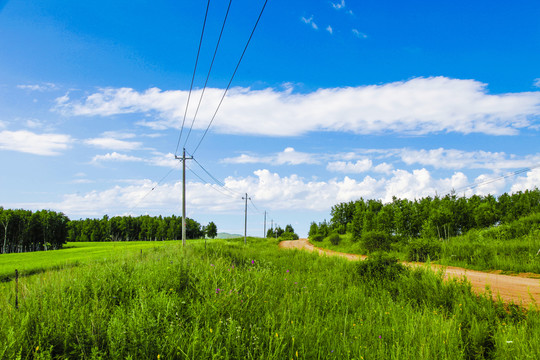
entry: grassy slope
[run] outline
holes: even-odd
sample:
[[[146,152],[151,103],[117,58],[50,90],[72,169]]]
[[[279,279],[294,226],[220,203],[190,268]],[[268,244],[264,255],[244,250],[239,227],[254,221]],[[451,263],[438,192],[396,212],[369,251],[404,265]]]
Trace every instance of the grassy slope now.
[[[540,274],[540,255],[536,255],[540,248],[540,237],[538,232],[512,239],[499,240],[480,237],[483,232],[474,230],[463,236],[454,237],[444,241],[433,240],[442,248],[438,257],[432,257],[432,262],[450,266],[456,266],[474,270],[500,270],[506,273],[533,273]],[[327,237],[321,242],[310,241],[314,246],[335,251],[355,254],[368,255],[367,251],[363,248],[361,242],[353,242],[351,234],[341,235],[342,241],[337,245],[332,245]],[[393,244],[390,253],[401,260],[407,260],[407,242]]]
[[[176,243],[139,254],[121,251],[109,259],[27,277],[20,281],[20,310],[14,309],[14,283],[0,284],[0,358],[8,358],[167,359],[228,359],[395,359],[532,358],[540,352],[540,321],[536,310],[525,313],[513,308],[508,312],[485,298],[475,298],[466,284],[455,282],[443,283],[439,275],[419,270],[404,273],[392,281],[358,276],[358,265],[338,258],[326,258],[300,251],[279,251],[274,241],[250,239],[247,248],[238,240],[210,242],[207,251],[202,244],[191,244],[184,250]]]
[[[142,250],[158,247],[168,244],[175,243],[175,241],[161,242],[135,241],[133,242],[77,242],[67,243],[62,250],[50,251],[43,251],[27,253],[22,253],[4,254],[0,255],[0,279],[3,280],[13,278],[15,269],[22,275],[37,273],[50,269],[74,266],[97,260],[105,260],[114,256],[119,253],[139,252]]]

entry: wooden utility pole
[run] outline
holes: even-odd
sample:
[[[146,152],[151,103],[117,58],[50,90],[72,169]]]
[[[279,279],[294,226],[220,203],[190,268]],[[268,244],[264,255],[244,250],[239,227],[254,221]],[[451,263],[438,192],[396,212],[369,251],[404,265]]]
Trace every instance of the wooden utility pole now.
[[[192,156],[186,159],[186,153],[184,147],[182,158],[175,155],[175,159],[182,161],[183,165],[182,180],[182,244],[185,248],[186,242],[186,193],[186,160],[194,159]]]
[[[263,238],[266,238],[266,217],[267,213],[265,210],[264,215],[264,223],[263,234]]]
[[[245,199],[245,225],[244,240],[244,244],[247,244],[247,203],[248,199],[251,200],[251,198],[249,198],[247,192],[245,198],[244,197],[241,199]]]

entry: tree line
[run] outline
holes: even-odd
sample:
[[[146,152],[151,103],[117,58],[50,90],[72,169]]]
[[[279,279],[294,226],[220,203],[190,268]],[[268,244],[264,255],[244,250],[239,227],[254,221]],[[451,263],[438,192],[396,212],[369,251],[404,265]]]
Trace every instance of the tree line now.
[[[7,253],[37,251],[41,250],[60,249],[67,240],[69,218],[62,213],[49,210],[42,210],[35,212],[19,209],[15,210],[0,208],[0,233],[1,245],[0,250],[3,254]]]
[[[84,219],[71,221],[68,225],[68,241],[92,242],[107,241],[151,241],[176,240],[182,238],[182,217],[173,215],[166,217],[159,216],[154,218],[148,215],[135,217],[127,216],[117,216],[110,218],[106,215],[100,219]],[[186,218],[186,238],[191,239],[196,239],[204,237],[206,235],[212,238],[217,236],[217,227],[212,221],[205,227],[193,219]]]
[[[296,234],[292,225],[288,224],[284,229],[278,226],[268,229],[266,235],[267,238],[278,238],[281,240],[298,240],[299,236]]]
[[[149,241],[176,240],[182,238],[182,218],[174,215],[166,217],[152,217],[147,215],[135,217],[127,216],[117,216],[110,218],[106,215],[100,219],[90,219],[70,220],[64,213],[47,210],[33,211],[19,209],[13,210],[0,207],[0,253],[10,253],[60,249],[67,242],[130,241]],[[206,236],[213,238],[217,236],[217,226],[211,221],[206,227],[191,218],[186,218],[186,238],[195,239]]]
[[[360,199],[355,201],[340,203],[332,207],[330,222],[324,221],[318,224],[312,221],[309,232],[310,237],[317,234],[327,236],[334,231],[340,234],[348,232],[352,233],[355,240],[359,240],[366,234],[374,231],[405,238],[433,238],[446,239],[452,236],[460,235],[472,229],[478,229],[511,222],[529,214],[540,211],[540,189],[535,189],[511,194],[502,194],[498,198],[491,195],[484,196],[474,195],[468,198],[449,194],[443,197],[438,196],[412,200],[393,198],[392,202],[384,204],[379,200],[368,200]]]

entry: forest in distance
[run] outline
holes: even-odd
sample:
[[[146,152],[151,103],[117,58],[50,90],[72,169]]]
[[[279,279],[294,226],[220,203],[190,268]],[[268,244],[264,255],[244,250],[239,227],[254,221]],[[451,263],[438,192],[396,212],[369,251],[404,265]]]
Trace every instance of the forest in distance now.
[[[152,217],[148,215],[135,217],[127,216],[117,216],[110,218],[106,215],[99,219],[70,220],[64,213],[47,210],[42,210],[35,212],[19,209],[5,209],[0,206],[0,238],[2,242],[0,248],[0,253],[15,253],[59,249],[68,242],[136,241],[148,241],[174,240],[182,238],[182,217],[173,215],[166,217]],[[217,236],[217,227],[213,221],[206,226],[202,226],[199,222],[186,217],[186,237],[190,239],[196,239],[206,236],[211,238]]]
[[[491,195],[484,196],[474,195],[470,197],[459,197],[454,194],[449,194],[443,197],[427,197],[417,200],[401,199],[394,197],[392,202],[384,204],[379,200],[360,200],[340,203],[332,207],[330,222],[324,221],[318,224],[312,221],[309,232],[309,238],[318,235],[325,237],[333,233],[343,234],[351,233],[355,239],[359,240],[368,233],[377,232],[400,238],[427,238],[446,239],[464,234],[469,230],[487,228],[512,222],[530,214],[540,212],[540,189],[530,190],[510,194],[504,193],[497,198]]]
[[[375,231],[399,238],[431,238],[444,239],[463,234],[472,229],[486,228],[511,222],[529,214],[540,212],[540,189],[530,190],[509,194],[505,193],[497,197],[491,195],[483,196],[459,197],[454,194],[411,200],[394,197],[392,202],[385,204],[380,200],[359,200],[335,204],[330,211],[331,219],[318,224],[314,222],[310,226],[309,237],[320,236],[326,237],[332,233],[342,234],[351,233],[355,239],[361,239],[364,235]],[[0,207],[0,253],[7,253],[59,249],[67,242],[128,241],[150,241],[173,240],[181,238],[182,220],[180,216],[154,217],[147,215],[135,217],[127,216],[110,217],[106,215],[99,219],[70,220],[64,213],[47,210],[33,212],[28,210],[13,210]],[[212,222],[205,226],[192,219],[186,218],[186,235],[190,240],[207,236],[211,238],[217,236],[217,226]],[[276,236],[285,239],[293,239],[298,238],[291,226]],[[266,237],[273,237],[277,233],[271,232]]]

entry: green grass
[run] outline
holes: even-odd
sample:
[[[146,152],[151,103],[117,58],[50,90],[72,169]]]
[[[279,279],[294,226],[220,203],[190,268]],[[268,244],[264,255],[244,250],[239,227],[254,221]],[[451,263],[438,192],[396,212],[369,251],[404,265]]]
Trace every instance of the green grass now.
[[[38,273],[47,270],[75,266],[98,260],[106,260],[123,253],[134,253],[167,245],[179,242],[177,241],[156,242],[140,241],[135,241],[131,242],[72,242],[65,244],[63,249],[51,251],[42,251],[27,253],[20,253],[4,254],[0,255],[0,280],[8,280],[14,277],[15,270],[16,268],[21,276]]]
[[[474,230],[462,236],[453,237],[445,241],[433,240],[441,247],[440,255],[431,258],[431,262],[451,266],[455,266],[475,270],[500,270],[506,273],[531,273],[540,274],[540,255],[536,255],[540,248],[540,231],[535,231],[528,235],[521,236],[517,238],[501,240],[483,237],[483,231]],[[322,242],[310,241],[314,246],[335,251],[356,254],[367,255],[368,253],[362,246],[361,242],[353,242],[351,234],[341,235],[341,242],[337,245],[332,245],[327,237]],[[408,242],[404,240],[392,244],[390,254],[402,260],[407,260]]]
[[[177,242],[138,253],[116,249],[116,255],[55,271],[49,271],[19,279],[19,310],[14,308],[14,282],[0,284],[0,358],[13,359],[172,359],[516,359],[535,358],[540,351],[540,317],[535,309],[525,312],[516,307],[506,308],[491,301],[489,295],[478,297],[472,293],[468,284],[455,280],[443,282],[442,275],[421,269],[400,271],[390,280],[373,265],[368,275],[360,269],[361,264],[334,257],[323,257],[302,251],[278,250],[276,241],[250,238],[246,247],[241,240],[221,240],[208,243],[206,251],[202,242],[191,243],[185,249]]]

